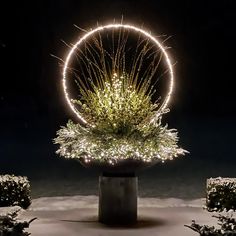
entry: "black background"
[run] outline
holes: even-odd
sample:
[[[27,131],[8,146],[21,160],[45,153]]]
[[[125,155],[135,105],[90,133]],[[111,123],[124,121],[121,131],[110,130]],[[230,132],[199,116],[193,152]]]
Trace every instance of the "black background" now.
[[[52,142],[58,128],[66,123],[69,118],[76,120],[66,105],[61,86],[62,71],[57,59],[53,58],[51,54],[64,58],[69,49],[60,40],[70,43],[76,42],[81,32],[72,25],[75,24],[86,29],[96,26],[97,22],[104,24],[124,18],[124,23],[131,23],[149,30],[155,35],[164,35],[172,36],[166,44],[171,47],[169,52],[173,60],[178,62],[175,67],[176,83],[174,95],[170,105],[171,111],[166,117],[169,126],[177,128],[180,133],[180,144],[192,153],[186,159],[176,162],[176,164],[168,164],[164,167],[155,167],[151,172],[163,171],[163,177],[169,170],[179,176],[182,168],[188,169],[191,176],[191,169],[198,168],[196,175],[204,172],[202,179],[212,174],[220,174],[231,175],[235,164],[235,135],[236,130],[235,119],[236,112],[235,101],[235,59],[236,37],[235,16],[236,8],[233,0],[217,1],[182,1],[161,0],[117,1],[88,1],[82,0],[58,1],[1,1],[0,6],[0,132],[0,173],[26,174],[33,179],[41,180],[52,175],[56,178],[69,178],[67,173],[73,173],[71,179],[79,172],[85,175],[93,175],[93,171],[81,169],[77,163],[56,158],[54,153],[56,148]]]

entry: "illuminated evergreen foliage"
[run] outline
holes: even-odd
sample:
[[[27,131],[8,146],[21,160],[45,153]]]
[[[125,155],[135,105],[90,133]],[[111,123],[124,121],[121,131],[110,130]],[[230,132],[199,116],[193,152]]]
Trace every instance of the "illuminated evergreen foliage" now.
[[[127,50],[126,45],[130,31],[124,30],[119,30],[118,33],[113,29],[111,36],[112,45],[110,51],[104,47],[103,39],[100,33],[92,37],[90,42],[85,42],[83,47],[79,48],[76,55],[79,63],[76,69],[70,68],[70,72],[76,77],[76,82],[79,88],[79,99],[70,99],[70,101],[76,108],[87,124],[76,124],[71,121],[69,121],[66,127],[62,127],[57,133],[57,138],[53,141],[61,146],[56,153],[67,158],[76,158],[88,162],[95,160],[101,162],[109,163],[113,165],[119,162],[119,160],[135,160],[147,162],[158,161],[165,161],[187,152],[177,146],[178,139],[176,130],[167,128],[161,124],[162,116],[169,109],[164,109],[153,99],[153,95],[156,91],[152,83],[152,79],[162,58],[162,54],[160,50],[154,49],[149,39],[144,39],[139,35],[136,47],[130,63],[127,63]],[[146,60],[150,60],[148,66],[143,62]],[[79,75],[77,71],[81,71]]]

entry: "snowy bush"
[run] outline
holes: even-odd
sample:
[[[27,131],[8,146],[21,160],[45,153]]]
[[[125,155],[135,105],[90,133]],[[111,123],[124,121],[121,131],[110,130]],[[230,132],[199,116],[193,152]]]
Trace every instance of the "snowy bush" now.
[[[221,211],[225,210],[228,211],[231,209],[235,211],[236,209],[236,178],[223,178],[219,177],[217,178],[213,178],[207,179],[207,189],[206,206],[208,211]]]
[[[24,230],[25,228],[29,228],[30,223],[34,221],[37,218],[34,218],[29,221],[25,221],[21,222],[17,220],[18,214],[20,210],[19,209],[4,215],[5,216],[0,215],[0,236],[28,236],[31,234],[29,233]]]
[[[18,176],[10,175],[0,175],[0,207],[11,206],[15,206],[17,205],[25,209],[31,204],[30,189],[30,185],[28,180],[27,177]]]
[[[195,224],[197,223],[193,220],[191,225],[184,225],[187,227],[198,233],[199,233],[200,236],[236,236],[236,219],[231,216],[226,216],[221,215],[217,216],[212,216],[218,219],[218,225],[221,226],[217,228],[214,226],[203,225]]]

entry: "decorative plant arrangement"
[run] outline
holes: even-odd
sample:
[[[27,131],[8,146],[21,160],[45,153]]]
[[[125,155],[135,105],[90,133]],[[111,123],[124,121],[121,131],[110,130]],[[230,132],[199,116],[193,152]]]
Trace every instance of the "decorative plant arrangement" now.
[[[20,210],[16,210],[4,216],[0,216],[0,236],[27,236],[31,234],[29,233],[24,231],[25,228],[29,228],[30,223],[31,223],[37,218],[34,218],[27,222],[28,221],[25,221],[21,222],[17,220],[18,215]]]
[[[63,77],[63,87],[67,103],[78,118],[78,122],[69,121],[66,126],[61,128],[58,132],[54,142],[60,146],[57,152],[60,156],[80,160],[83,164],[92,165],[96,163],[112,167],[124,162],[155,163],[162,161],[171,160],[179,155],[183,155],[187,152],[177,145],[178,140],[177,131],[162,124],[162,116],[169,111],[167,107],[173,88],[173,68],[165,48],[148,32],[130,25],[115,24],[96,28],[88,32],[72,47],[64,64]],[[156,97],[157,91],[156,85],[158,80],[168,73],[169,82],[167,97]],[[78,90],[76,98],[71,98],[69,92],[76,90],[68,82],[70,75],[74,80]],[[161,65],[168,68],[161,71]]]
[[[54,143],[59,145],[58,154],[64,157],[79,160],[82,165],[99,169],[100,173],[99,180],[99,192],[98,221],[105,224],[134,224],[137,220],[137,195],[138,179],[135,173],[139,170],[167,160],[171,160],[188,152],[178,146],[178,138],[176,129],[168,129],[167,125],[162,125],[162,116],[169,111],[168,106],[172,93],[174,84],[174,76],[172,64],[164,46],[156,38],[146,31],[131,25],[119,24],[110,24],[105,26],[101,26],[89,31],[84,30],[85,34],[71,47],[64,63],[62,84],[67,104],[77,117],[78,122],[69,121],[66,126],[58,130]],[[161,83],[162,76],[168,79]]]
[[[13,206],[19,206],[25,209],[29,207],[31,203],[30,190],[30,184],[27,178],[28,177],[23,176],[5,175],[0,175],[0,207]]]

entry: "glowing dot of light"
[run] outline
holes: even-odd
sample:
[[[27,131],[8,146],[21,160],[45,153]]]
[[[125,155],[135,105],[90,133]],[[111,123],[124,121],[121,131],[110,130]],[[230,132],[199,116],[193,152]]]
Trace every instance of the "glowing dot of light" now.
[[[166,63],[168,67],[170,76],[169,89],[165,99],[163,103],[159,109],[156,113],[156,117],[157,116],[161,113],[160,112],[165,110],[170,100],[173,89],[174,83],[174,75],[171,61],[165,49],[159,41],[149,33],[142,29],[136,27],[132,25],[114,24],[108,24],[110,25],[100,26],[88,32],[74,44],[66,58],[65,63],[63,70],[63,80],[62,80],[65,97],[68,104],[71,109],[76,115],[81,122],[85,124],[90,125],[81,115],[77,109],[75,108],[70,99],[68,91],[67,92],[66,77],[68,65],[72,56],[74,52],[79,46],[82,42],[83,42],[93,34],[102,30],[107,29],[121,28],[133,30],[133,31],[141,33],[152,40],[161,50],[164,55]]]

